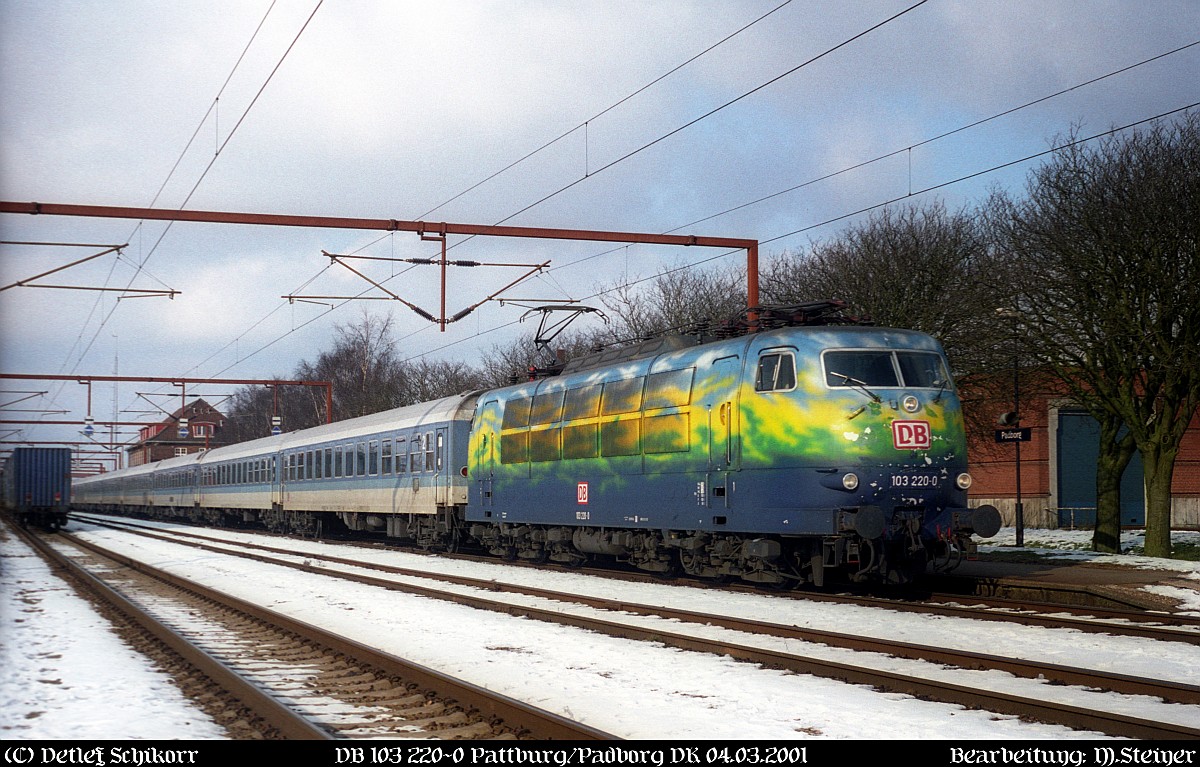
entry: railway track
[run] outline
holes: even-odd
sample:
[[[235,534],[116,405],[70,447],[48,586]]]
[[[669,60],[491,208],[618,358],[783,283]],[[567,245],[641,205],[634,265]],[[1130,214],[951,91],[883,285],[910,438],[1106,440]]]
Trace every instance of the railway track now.
[[[363,645],[66,535],[47,537],[20,531],[21,538],[60,570],[174,652],[239,705],[238,722],[254,721],[248,735],[245,727],[231,732],[231,737],[302,739],[386,738],[488,740],[506,739],[571,740],[613,739],[609,734]]]
[[[854,594],[807,591],[768,592],[776,598],[885,609],[900,612],[989,621],[1057,629],[1071,629],[1083,632],[1200,644],[1200,617],[1142,610],[1074,606],[1030,600],[945,594],[932,594],[922,599],[902,599]],[[569,572],[615,578],[640,583],[663,583],[660,578],[642,573],[616,573],[607,569],[578,568]],[[151,533],[162,528],[143,525],[133,521],[73,514],[73,518],[104,526],[119,526]],[[697,581],[686,581],[688,587],[762,595],[762,590],[740,585],[715,585]],[[228,541],[203,534],[173,529],[172,535],[220,544]],[[254,544],[241,544],[246,548],[281,554],[293,554],[292,549]],[[491,564],[499,562],[494,558],[458,554],[444,556]],[[398,568],[376,568],[402,575],[427,575],[429,571]],[[357,559],[329,557],[329,561],[366,567],[377,567]],[[464,585],[480,585],[484,580],[463,578],[456,581]],[[505,562],[507,566],[536,567],[522,562]],[[486,581],[494,588],[503,589],[504,585]],[[553,598],[559,598],[562,594],[547,592]],[[453,580],[452,576],[440,576],[447,581]]]
[[[676,648],[724,655],[772,667],[868,685],[895,692],[1114,735],[1141,738],[1198,738],[1200,733],[1192,724],[1200,709],[1188,709],[1183,715],[1170,709],[1200,705],[1200,686],[1063,666],[997,655],[803,628],[761,621],[560,592],[486,579],[452,576],[315,554],[297,554],[281,547],[229,542],[189,532],[170,534],[140,530],[139,534],[169,539],[223,554],[242,556],[287,567],[498,612],[589,629],[618,637],[659,642]],[[990,691],[985,683],[964,684],[964,670],[997,670],[1038,682],[1028,693],[1016,695]],[[1151,720],[1105,708],[1110,693],[1154,697],[1164,702],[1164,716]],[[874,661],[872,657],[905,658],[924,667],[921,672],[897,673]],[[1152,626],[1148,635],[1162,642],[1161,630],[1170,631],[1170,641],[1200,643],[1200,633]],[[1094,703],[1083,706],[1062,701],[1054,690],[1093,690]],[[807,643],[805,652],[779,649],[797,640]],[[364,574],[365,567],[388,576]],[[968,610],[969,617],[977,617],[978,610]]]

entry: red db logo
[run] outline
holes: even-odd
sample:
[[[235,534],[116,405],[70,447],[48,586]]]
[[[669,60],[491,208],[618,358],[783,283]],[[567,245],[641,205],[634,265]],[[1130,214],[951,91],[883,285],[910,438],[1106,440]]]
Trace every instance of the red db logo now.
[[[577,504],[582,505],[588,505],[588,482],[579,482],[577,485]]]
[[[931,430],[928,421],[912,421],[894,420],[892,426],[894,447],[901,450],[916,449],[929,449],[931,445]]]

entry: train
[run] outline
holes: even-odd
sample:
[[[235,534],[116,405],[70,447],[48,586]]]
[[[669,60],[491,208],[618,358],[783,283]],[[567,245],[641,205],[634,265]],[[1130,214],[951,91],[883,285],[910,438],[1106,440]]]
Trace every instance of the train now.
[[[72,500],[72,450],[67,447],[16,447],[5,460],[0,481],[4,508],[24,527],[31,523],[52,531],[57,530],[66,523]]]
[[[597,558],[666,576],[681,575],[783,588],[835,580],[909,583],[932,570],[949,570],[1000,529],[1000,513],[992,506],[968,507],[969,476],[962,409],[944,352],[935,338],[912,330],[802,320],[713,340],[674,335],[575,358],[551,372],[501,387],[481,390],[80,479],[75,483],[75,508],[312,535],[349,531],[407,540],[431,551],[481,550],[506,559],[578,566]]]

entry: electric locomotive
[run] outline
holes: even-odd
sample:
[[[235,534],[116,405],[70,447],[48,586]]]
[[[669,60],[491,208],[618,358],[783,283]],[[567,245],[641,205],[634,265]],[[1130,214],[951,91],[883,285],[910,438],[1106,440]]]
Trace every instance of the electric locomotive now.
[[[990,538],[1001,526],[995,507],[967,508],[969,478],[961,407],[939,343],[921,332],[868,326],[823,324],[821,312],[840,303],[801,306],[818,319],[706,341],[677,335],[579,358],[524,383],[437,400],[85,479],[76,484],[80,507],[316,535],[345,529],[416,541],[431,551],[473,546],[505,558],[578,565],[592,558],[610,558],[650,572],[785,586],[808,582],[823,585],[830,573],[845,579],[908,582],[928,568],[949,569],[973,549],[972,534]]]
[[[994,507],[968,509],[966,492],[970,485],[961,408],[941,348],[933,338],[917,332],[879,327],[784,327],[700,345],[657,343],[652,351],[627,349],[628,359],[589,358],[567,365],[560,375],[481,394],[471,433],[470,473],[475,491],[465,511],[472,536],[498,555],[579,564],[592,555],[611,556],[644,570],[784,585],[808,581],[823,585],[827,569],[857,580],[909,581],[929,565],[947,569],[972,549],[971,533],[989,537],[999,531],[1000,517]]]

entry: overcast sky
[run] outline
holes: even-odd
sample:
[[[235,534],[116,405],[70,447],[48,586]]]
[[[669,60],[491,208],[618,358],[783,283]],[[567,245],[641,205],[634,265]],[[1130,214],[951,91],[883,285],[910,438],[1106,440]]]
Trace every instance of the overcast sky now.
[[[671,2],[357,2],[350,0],[75,2],[0,0],[0,200],[146,207],[693,234],[758,239],[765,258],[836,235],[853,213],[910,194],[922,204],[940,198],[952,207],[978,203],[992,186],[1019,192],[1034,161],[924,191],[1040,152],[1073,129],[1086,136],[1200,102],[1200,44],[1079,88],[1074,87],[1200,40],[1200,4],[1193,2],[957,2],[768,0]],[[0,373],[267,378],[290,375],[298,361],[328,347],[337,324],[356,321],[363,310],[394,315],[402,356],[468,359],[531,328],[520,306],[488,304],[444,332],[395,301],[287,302],[284,295],[384,295],[321,252],[402,258],[438,256],[437,244],[406,234],[2,214],[0,240],[129,246],[38,281],[44,284],[178,290],[179,296],[116,299],[119,293],[18,287],[0,292]],[[452,258],[505,263],[551,262],[551,269],[505,294],[530,299],[588,298],[603,286],[720,256],[708,266],[739,263],[745,253],[719,250],[488,238],[451,238]],[[438,270],[382,260],[352,264],[406,300],[438,313]],[[23,418],[13,408],[67,409],[45,418],[83,418],[86,390],[79,384],[0,380],[0,405],[40,389],[52,394],[10,406],[4,418]],[[102,248],[1,245],[0,284],[9,286]],[[475,303],[524,273],[519,267],[451,270],[448,315]],[[93,416],[131,421],[151,406],[135,394],[171,387],[127,383],[93,388]],[[1069,88],[1069,92],[933,142],[929,139]],[[25,439],[63,439],[73,428],[25,426]],[[483,180],[560,136],[560,140],[478,187]],[[233,386],[188,387],[215,399]],[[817,180],[894,152],[862,168]]]

